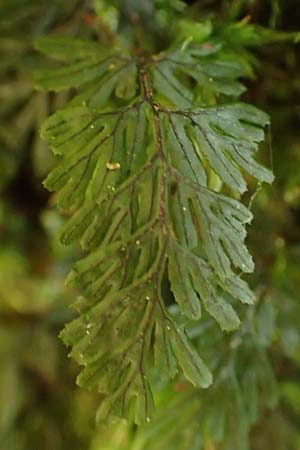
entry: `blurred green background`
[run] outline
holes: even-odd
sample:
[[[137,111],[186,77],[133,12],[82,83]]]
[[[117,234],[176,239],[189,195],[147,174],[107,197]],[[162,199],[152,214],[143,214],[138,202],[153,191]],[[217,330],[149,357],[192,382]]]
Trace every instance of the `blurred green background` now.
[[[252,208],[255,219],[249,230],[248,244],[255,260],[257,271],[248,279],[258,298],[257,305],[246,312],[241,330],[225,337],[207,316],[188,331],[212,368],[218,367],[215,385],[207,391],[199,393],[180,379],[168,384],[156,383],[157,417],[141,431],[121,421],[107,428],[95,425],[95,414],[100,400],[97,393],[80,390],[75,383],[78,368],[67,356],[67,351],[58,337],[59,330],[73,317],[69,306],[76,293],[64,287],[64,279],[79,252],[78,248],[63,248],[58,239],[58,233],[65,218],[55,209],[53,198],[42,188],[42,180],[54,164],[54,158],[39,137],[39,126],[48,115],[64,104],[69,94],[48,94],[33,90],[32,72],[48,63],[33,49],[34,40],[41,35],[56,34],[96,38],[105,46],[112,40],[123,19],[122,8],[126,2],[143,14],[157,15],[158,28],[177,21],[183,14],[198,19],[213,18],[222,32],[224,25],[248,17],[251,23],[286,31],[300,30],[300,0],[270,0],[186,1],[191,5],[184,10],[180,1],[146,0],[138,2],[58,0],[1,0],[0,8],[0,241],[0,448],[4,450],[164,450],[263,450],[300,450],[300,134],[300,45],[290,42],[256,47],[251,56],[257,76],[246,83],[249,89],[243,98],[269,112],[272,121],[262,153],[265,164],[273,167],[277,179],[271,187],[262,187],[252,199]],[[149,23],[145,28],[145,42],[148,38]],[[252,186],[247,202],[257,187]]]

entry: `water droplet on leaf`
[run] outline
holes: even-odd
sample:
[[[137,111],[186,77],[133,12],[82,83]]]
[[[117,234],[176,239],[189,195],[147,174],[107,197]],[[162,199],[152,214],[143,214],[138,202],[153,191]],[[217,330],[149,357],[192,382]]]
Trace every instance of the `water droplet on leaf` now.
[[[116,162],[115,163],[107,162],[106,164],[106,168],[109,170],[116,170],[120,169],[121,165],[120,167],[120,163]]]

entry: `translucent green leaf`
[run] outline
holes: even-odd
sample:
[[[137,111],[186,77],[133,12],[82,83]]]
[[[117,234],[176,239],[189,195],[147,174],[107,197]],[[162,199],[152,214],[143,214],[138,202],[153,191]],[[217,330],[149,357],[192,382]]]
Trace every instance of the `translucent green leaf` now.
[[[210,372],[194,348],[191,347],[189,342],[186,336],[183,332],[178,329],[176,330],[172,329],[172,344],[173,350],[181,368],[184,374],[189,381],[195,386],[202,388],[206,388],[210,386],[212,382],[212,376]]]
[[[98,389],[103,397],[98,413],[99,421],[114,416],[133,417],[136,424],[149,420],[153,408],[150,375],[154,364],[162,378],[174,377],[179,369],[194,386],[205,388],[213,382],[210,371],[177,322],[179,317],[170,315],[167,305],[173,295],[166,289],[169,285],[183,316],[193,320],[200,318],[202,306],[227,332],[239,327],[239,319],[232,305],[236,300],[246,304],[252,304],[253,296],[247,285],[235,272],[252,272],[253,262],[244,243],[246,235],[245,227],[252,219],[251,212],[236,199],[212,191],[210,180],[213,172],[234,191],[241,193],[247,190],[243,172],[247,172],[260,181],[272,181],[272,174],[253,159],[269,118],[254,107],[240,103],[212,106],[220,95],[238,95],[243,89],[238,80],[244,72],[240,64],[230,60],[218,45],[210,52],[194,45],[161,55],[131,57],[113,54],[104,58],[94,44],[71,40],[65,43],[55,38],[53,42],[45,40],[39,43],[42,50],[70,64],[39,74],[36,79],[41,87],[56,90],[79,86],[80,90],[65,108],[48,119],[42,129],[42,134],[61,161],[46,179],[45,186],[56,193],[57,205],[69,211],[69,218],[62,232],[62,243],[79,242],[85,253],[68,277],[68,283],[83,293],[75,305],[79,316],[66,326],[61,335],[65,343],[71,346],[70,354],[84,367],[77,380],[80,386]]]

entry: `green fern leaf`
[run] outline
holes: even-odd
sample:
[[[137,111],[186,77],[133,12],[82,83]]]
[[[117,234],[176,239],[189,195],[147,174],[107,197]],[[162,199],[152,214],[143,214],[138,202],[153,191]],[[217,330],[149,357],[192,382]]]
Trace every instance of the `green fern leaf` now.
[[[154,363],[162,377],[173,377],[179,368],[191,383],[199,387],[208,387],[212,380],[211,374],[166,306],[162,284],[167,273],[173,294],[183,314],[192,319],[200,318],[202,305],[218,322],[222,329],[229,331],[238,327],[239,319],[230,302],[230,298],[246,303],[254,301],[247,284],[236,274],[235,268],[245,273],[253,271],[253,262],[244,244],[246,234],[245,227],[251,220],[251,214],[239,201],[211,190],[207,181],[212,171],[236,193],[244,193],[247,186],[242,172],[247,172],[261,181],[272,182],[272,174],[256,162],[254,157],[268,119],[265,114],[246,104],[230,102],[244,90],[238,79],[243,73],[243,66],[231,62],[219,44],[210,47],[192,46],[151,57],[105,54],[94,43],[46,38],[39,41],[38,46],[40,50],[66,62],[64,67],[38,73],[36,80],[40,88],[58,90],[78,86],[79,91],[64,110],[59,111],[47,120],[41,133],[61,160],[46,180],[45,187],[57,193],[58,206],[72,210],[72,216],[63,231],[62,242],[66,244],[79,241],[86,254],[69,276],[68,282],[81,290],[83,295],[76,304],[79,317],[66,326],[62,334],[63,340],[72,347],[71,354],[84,368],[78,379],[79,385],[98,389],[104,396],[98,415],[101,420],[111,415],[130,416],[138,423],[150,417],[153,405],[148,375]],[[226,104],[216,106],[217,98],[220,102],[228,96]]]

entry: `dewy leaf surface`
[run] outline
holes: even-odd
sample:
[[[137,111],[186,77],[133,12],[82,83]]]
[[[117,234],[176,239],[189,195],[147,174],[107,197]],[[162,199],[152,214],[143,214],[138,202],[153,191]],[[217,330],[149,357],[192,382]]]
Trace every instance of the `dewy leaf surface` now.
[[[62,233],[62,242],[66,244],[79,241],[86,255],[74,268],[68,279],[68,283],[78,287],[84,295],[75,303],[79,316],[66,326],[62,334],[64,341],[72,346],[71,355],[84,367],[78,379],[80,385],[97,389],[104,396],[98,414],[100,420],[112,415],[133,416],[137,424],[149,419],[153,405],[148,372],[154,364],[162,377],[173,377],[179,368],[191,383],[199,387],[207,387],[213,382],[209,370],[189,341],[183,329],[170,314],[167,308],[163,283],[167,275],[175,299],[182,313],[189,319],[199,319],[203,307],[227,331],[237,328],[240,320],[229,301],[234,299],[250,304],[254,299],[247,285],[236,273],[253,271],[253,262],[245,246],[246,226],[252,219],[250,211],[237,200],[209,189],[208,178],[213,171],[233,192],[242,193],[246,190],[245,171],[261,181],[272,182],[272,174],[255,161],[255,154],[268,120],[267,116],[252,106],[232,101],[244,90],[238,79],[243,73],[243,67],[228,60],[217,44],[209,50],[196,46],[146,58],[104,53],[93,43],[48,38],[37,43],[40,50],[66,62],[66,66],[39,73],[36,78],[39,88],[58,90],[73,87],[80,88],[67,107],[48,119],[42,129],[42,134],[61,161],[44,182],[48,190],[57,192],[58,206],[73,212]],[[208,105],[206,99],[208,89],[210,93]],[[219,97],[221,105],[214,104]]]

